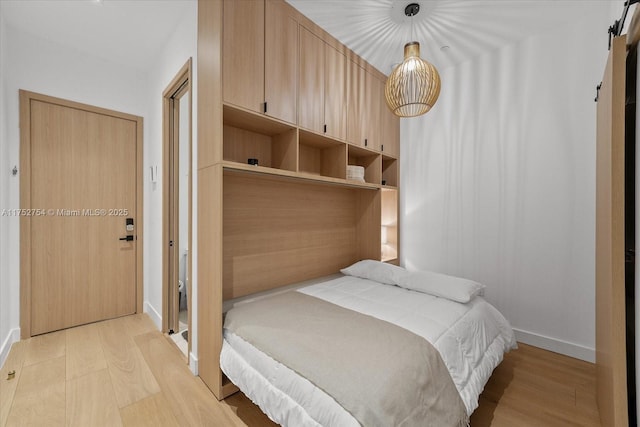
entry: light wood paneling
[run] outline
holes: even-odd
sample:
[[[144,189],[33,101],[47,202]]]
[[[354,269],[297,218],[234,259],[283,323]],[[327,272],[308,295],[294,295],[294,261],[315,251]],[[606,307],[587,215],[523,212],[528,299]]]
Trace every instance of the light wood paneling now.
[[[265,28],[264,99],[267,104],[266,114],[294,124],[297,123],[297,80],[298,58],[298,24],[296,18],[296,11],[289,5],[281,0],[265,0]]]
[[[384,82],[371,73],[367,72],[366,75],[365,88],[366,102],[365,106],[366,112],[366,144],[367,148],[375,150],[380,150],[381,146],[381,132],[382,128],[381,121],[381,103],[383,102],[384,86]]]
[[[66,426],[73,426],[114,427],[122,425],[120,415],[114,394],[109,373],[107,369],[103,369],[68,381],[66,385]]]
[[[627,401],[626,354],[624,221],[624,158],[626,37],[614,37],[597,103],[596,190],[596,357],[598,388],[598,404],[603,425],[615,427],[623,427],[628,425]]]
[[[385,155],[398,158],[400,154],[400,118],[392,113],[390,109],[387,106],[384,94],[384,81],[382,81],[382,93],[380,101],[380,116],[381,132],[380,149]]]
[[[336,272],[357,259],[356,219],[357,214],[356,193],[350,189],[308,185],[294,182],[273,182],[263,177],[242,176],[227,173],[224,178],[224,239],[224,299],[232,298]]]
[[[328,44],[324,44],[325,58],[324,87],[325,91],[324,106],[324,123],[326,126],[326,135],[343,140],[347,138],[347,87],[346,56]]]
[[[382,161],[382,178],[385,182],[385,186],[398,187],[399,181],[398,182],[399,175],[398,171],[399,163],[399,159],[383,156]]]
[[[359,66],[357,62],[349,61],[347,65],[347,82],[348,86],[347,107],[347,117],[348,121],[347,128],[347,141],[355,145],[364,146],[364,142],[367,132],[367,111],[366,106],[367,100],[366,73],[365,69]]]
[[[208,325],[199,329],[198,338],[199,375],[205,383],[218,398],[222,399],[222,374],[219,367],[219,357],[222,344],[222,275],[223,255],[222,212],[223,208],[222,187],[223,174],[221,164],[198,171],[198,282],[198,325]]]
[[[197,205],[199,222],[197,231],[198,239],[197,251],[199,259],[197,275],[198,279],[198,325],[209,325],[201,327],[198,334],[199,375],[216,397],[222,398],[222,374],[219,367],[219,357],[221,346],[222,316],[222,267],[222,167],[220,163],[223,159],[223,115],[221,77],[222,64],[221,47],[222,43],[223,11],[222,0],[198,0],[198,117],[198,186]]]
[[[224,134],[224,160],[246,163],[248,158],[258,158],[260,166],[272,167],[272,161],[271,157],[272,147],[272,138],[268,136],[246,130],[224,125],[223,136]]]
[[[198,160],[197,169],[208,167],[223,160],[222,127],[222,35],[223,19],[222,0],[198,0],[198,12],[197,83],[197,108],[199,120],[197,122]]]
[[[322,133],[324,126],[325,87],[324,67],[324,59],[325,53],[324,42],[309,30],[302,26],[299,27],[300,47],[298,105],[298,122],[300,127],[316,132]]]
[[[251,0],[225,0],[223,6],[223,96],[225,102],[244,107],[252,111],[262,112],[264,97],[264,87],[265,41],[264,2]]]

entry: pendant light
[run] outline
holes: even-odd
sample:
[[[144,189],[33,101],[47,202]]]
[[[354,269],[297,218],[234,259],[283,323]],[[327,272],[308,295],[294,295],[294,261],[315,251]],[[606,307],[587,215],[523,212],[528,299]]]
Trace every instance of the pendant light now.
[[[441,86],[440,77],[435,67],[430,63],[420,58],[420,45],[416,40],[406,44],[404,48],[404,61],[396,66],[389,76],[385,85],[385,97],[388,106],[393,113],[400,117],[414,117],[427,113],[437,101]],[[405,15],[411,18],[411,30],[413,39],[413,17],[419,12],[420,6],[416,2],[406,6]]]

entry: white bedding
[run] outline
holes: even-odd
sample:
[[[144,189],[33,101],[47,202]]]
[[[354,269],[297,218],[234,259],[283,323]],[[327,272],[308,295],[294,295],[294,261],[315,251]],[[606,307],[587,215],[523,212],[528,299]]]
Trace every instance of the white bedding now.
[[[479,296],[466,305],[426,294],[351,276],[346,276],[296,290],[325,300],[337,305],[393,323],[427,339],[439,352],[448,369],[465,405],[469,415],[477,408],[479,395],[494,369],[502,360],[504,352],[516,347],[516,341],[512,330],[505,318],[494,308]],[[235,384],[274,421],[285,426],[359,426],[358,422],[328,395],[307,380],[225,329],[220,362],[223,372]]]

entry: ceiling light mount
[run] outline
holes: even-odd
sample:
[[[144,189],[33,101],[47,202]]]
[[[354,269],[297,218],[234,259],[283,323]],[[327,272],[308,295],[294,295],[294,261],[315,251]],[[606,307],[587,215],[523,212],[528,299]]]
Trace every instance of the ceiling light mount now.
[[[411,3],[406,6],[404,11],[406,16],[408,17],[412,17],[416,15],[417,15],[420,10],[420,5],[417,3]]]

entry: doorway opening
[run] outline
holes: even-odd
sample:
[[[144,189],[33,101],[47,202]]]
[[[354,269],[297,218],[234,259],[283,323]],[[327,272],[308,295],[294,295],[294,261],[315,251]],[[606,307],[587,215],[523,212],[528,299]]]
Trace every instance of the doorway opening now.
[[[163,92],[163,331],[167,333],[185,355],[188,362],[192,344],[189,339],[189,331],[191,327],[191,224],[192,130],[191,122],[192,108],[192,83],[191,60],[190,58]]]

